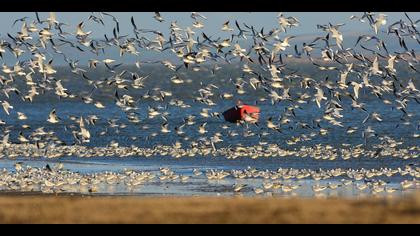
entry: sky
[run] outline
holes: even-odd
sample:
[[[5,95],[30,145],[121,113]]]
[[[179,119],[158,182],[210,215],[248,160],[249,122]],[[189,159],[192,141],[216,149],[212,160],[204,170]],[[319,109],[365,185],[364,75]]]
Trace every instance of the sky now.
[[[203,15],[207,17],[207,20],[199,20],[206,26],[202,29],[196,29],[192,27],[194,21],[190,16],[191,12],[160,12],[165,21],[161,23],[153,18],[154,13],[148,12],[119,12],[110,14],[115,16],[120,23],[120,35],[127,35],[134,37],[130,20],[132,16],[134,17],[137,27],[143,29],[151,29],[161,31],[167,39],[169,32],[170,23],[176,21],[178,26],[183,29],[189,27],[196,32],[196,37],[201,36],[201,32],[205,32],[209,37],[227,39],[231,37],[231,32],[223,32],[220,30],[224,22],[230,20],[230,27],[235,29],[236,34],[235,19],[242,25],[242,23],[253,26],[259,32],[263,26],[265,34],[275,28],[279,28],[278,17],[279,12],[202,12]],[[307,12],[284,12],[283,15],[296,17],[300,23],[299,27],[295,27],[287,31],[288,36],[295,36],[308,35],[308,38],[304,37],[299,38],[308,43],[318,36],[325,36],[325,32],[317,28],[318,23],[324,25],[330,23],[335,24],[346,23],[339,29],[344,35],[353,33],[353,35],[374,34],[373,30],[368,24],[349,19],[353,15],[360,16],[364,14],[360,12],[317,12],[313,13]],[[105,26],[88,20],[89,16],[93,13],[85,12],[57,12],[56,17],[59,22],[68,24],[68,26],[63,26],[63,30],[69,33],[75,33],[76,27],[81,21],[85,22],[83,31],[92,31],[90,38],[99,39],[104,39],[104,34],[107,34],[108,38],[113,38],[112,31],[115,25],[111,17],[104,16]],[[0,12],[0,38],[7,38],[7,33],[14,35],[21,30],[22,22],[17,23],[13,28],[12,25],[15,20],[26,16],[29,17],[28,22],[35,21],[35,13],[31,12],[16,12],[12,13],[4,12]],[[148,60],[159,60],[161,57],[176,58],[174,54],[159,54],[150,50],[141,52],[142,56]],[[405,18],[404,13],[385,13],[388,17],[388,25]],[[65,51],[67,55],[79,60],[83,64],[87,63],[88,58],[82,57],[78,50],[72,51]],[[119,52],[116,48],[99,57],[118,57]],[[137,57],[127,54],[122,59],[125,63],[137,61]],[[8,64],[16,64],[16,58],[11,55],[6,55],[4,62]],[[49,13],[39,13],[41,20],[45,20],[49,17]],[[408,13],[415,20],[420,19],[420,13]],[[54,63],[61,64],[66,63],[61,57],[57,57]],[[355,43],[345,39],[344,45],[347,47]],[[148,34],[147,37],[156,37],[152,34]],[[67,39],[74,39],[74,36],[68,36]],[[287,36],[281,33],[280,38]],[[246,47],[245,42],[242,42],[242,46]],[[294,42],[298,43],[297,37]]]
[[[284,12],[284,16],[295,16],[300,22],[300,26],[288,31],[289,34],[294,35],[316,34],[321,32],[316,28],[317,24],[327,24],[330,22],[333,24],[346,23],[346,25],[340,28],[342,32],[367,31],[371,30],[367,24],[354,20],[350,21],[349,18],[352,15],[362,16],[362,12],[341,12],[337,13],[331,12],[294,12],[290,13]],[[255,13],[247,12],[202,12],[209,19],[201,21],[205,24],[204,32],[211,35],[219,32],[223,23],[229,20],[231,21],[231,27],[234,28],[234,20],[254,26],[258,29],[265,27],[265,32],[278,27],[277,12],[259,12]],[[120,30],[122,35],[132,33],[132,27],[130,21],[131,16],[134,16],[136,23],[139,28],[145,28],[158,30],[165,34],[169,31],[170,22],[175,21],[182,29],[192,25],[193,21],[190,17],[190,12],[171,12],[160,12],[165,21],[161,23],[153,19],[153,13],[125,12],[121,13],[112,13],[120,22]],[[27,16],[35,21],[35,14],[30,12],[2,12],[0,15],[0,37],[4,37],[9,33],[15,33],[20,31],[21,23],[16,24],[14,28],[11,27],[15,19]],[[82,21],[86,21],[90,14],[87,12],[77,12],[73,13],[67,12],[63,13],[57,12],[57,21],[69,24],[68,28],[64,28],[70,32],[75,32],[75,26]],[[92,22],[86,24],[85,30],[93,31],[92,36],[102,38],[104,33],[111,34],[114,25],[110,17],[106,17],[106,27]],[[388,17],[388,23],[395,22],[406,17],[401,13],[385,13]],[[416,19],[420,19],[420,13],[409,13],[412,18]],[[40,13],[41,20],[48,18],[49,13]]]

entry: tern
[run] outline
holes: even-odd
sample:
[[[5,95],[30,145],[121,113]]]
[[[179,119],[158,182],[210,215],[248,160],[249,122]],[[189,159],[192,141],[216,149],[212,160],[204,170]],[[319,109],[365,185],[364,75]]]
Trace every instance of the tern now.
[[[50,113],[47,121],[50,123],[55,124],[59,123],[60,121],[60,120],[57,115],[56,112],[56,111],[54,108]]]

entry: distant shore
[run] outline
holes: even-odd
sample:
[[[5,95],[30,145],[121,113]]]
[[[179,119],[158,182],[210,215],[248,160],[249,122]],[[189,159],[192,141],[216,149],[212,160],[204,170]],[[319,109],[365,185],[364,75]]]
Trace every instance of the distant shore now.
[[[110,196],[106,197],[72,196],[34,195],[0,194],[0,223],[411,223],[420,224],[420,194],[410,196],[402,198],[379,198],[345,199],[338,198],[328,199],[281,198],[207,197],[120,197]]]

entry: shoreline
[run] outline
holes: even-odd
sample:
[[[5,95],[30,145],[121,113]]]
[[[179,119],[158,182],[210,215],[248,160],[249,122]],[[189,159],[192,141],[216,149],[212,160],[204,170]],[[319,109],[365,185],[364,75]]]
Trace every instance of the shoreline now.
[[[352,199],[330,198],[326,199],[300,198],[229,197],[156,197],[110,196],[74,196],[30,195],[24,196],[13,194],[6,195],[0,194],[0,223],[409,223],[420,224],[420,193],[401,198],[370,198]]]
[[[193,148],[179,148],[169,145],[163,145],[151,147],[127,146],[122,146],[114,147],[110,146],[102,147],[93,147],[77,145],[71,146],[66,145],[50,146],[39,148],[34,144],[12,144],[4,145],[0,144],[0,160],[4,160],[16,158],[37,159],[43,158],[51,160],[69,157],[76,157],[82,160],[99,157],[100,158],[152,158],[157,156],[166,157],[170,157],[178,160],[184,158],[186,159],[194,157],[222,157],[228,159],[246,158],[257,159],[293,157],[300,158],[308,158],[326,160],[338,160],[361,159],[360,153],[363,153],[362,157],[370,159],[383,158],[398,158],[402,160],[415,160],[420,154],[420,147],[416,146],[401,146],[391,147],[381,144],[377,144],[369,148],[363,147],[359,145],[352,147],[341,145],[341,147],[333,147],[328,144],[324,145],[289,147],[273,143],[263,145],[259,144],[254,146],[240,147],[242,146],[213,148],[205,145]],[[382,150],[378,153],[378,149]]]

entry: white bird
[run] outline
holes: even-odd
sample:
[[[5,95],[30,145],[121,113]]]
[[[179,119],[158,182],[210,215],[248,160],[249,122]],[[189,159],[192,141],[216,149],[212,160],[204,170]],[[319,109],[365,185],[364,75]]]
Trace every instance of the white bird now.
[[[391,54],[388,60],[388,64],[385,68],[389,70],[394,73],[396,72],[396,68],[395,70],[394,65],[396,57],[397,56],[393,56]]]
[[[373,29],[374,27],[375,34],[378,34],[379,27],[382,26],[386,25],[387,21],[387,15],[383,14],[379,14],[379,16],[377,17],[372,25]]]
[[[200,115],[204,118],[209,118],[210,116],[209,111],[212,109],[203,108],[200,113]]]
[[[20,39],[23,41],[28,40],[33,38],[31,37],[30,37],[26,23],[27,22],[24,22],[21,29],[21,32],[18,33],[19,40]]]
[[[112,59],[105,59],[101,61],[106,64],[110,64],[116,61]]]
[[[408,90],[409,90],[413,92],[419,92],[419,91],[415,86],[413,80],[414,79],[410,79],[407,86]]]
[[[379,64],[378,59],[379,58],[375,57],[373,62],[372,63],[372,67],[370,69],[371,74],[374,75],[382,74],[383,73],[379,68]]]
[[[15,163],[15,165],[14,166],[16,171],[19,172],[23,170],[22,164],[20,163]]]
[[[60,119],[58,117],[56,113],[56,111],[54,108],[50,113],[47,121],[50,123],[54,124],[59,123]]]
[[[200,29],[204,28],[204,24],[198,21],[197,21],[193,23],[193,27],[199,29]]]
[[[172,131],[168,128],[169,124],[165,122],[165,123],[161,125],[161,132],[165,134],[169,133]]]
[[[280,129],[278,125],[276,125],[272,122],[272,118],[270,117],[267,121],[267,127],[270,129],[277,130],[275,131],[280,131]]]
[[[315,96],[315,100],[319,108],[321,108],[321,104],[322,100],[327,100],[327,99],[324,95],[324,94],[323,90],[319,87],[316,87],[317,92]]]
[[[233,191],[235,192],[239,192],[244,188],[247,186],[244,184],[234,184],[233,187]]]
[[[199,126],[199,132],[198,130],[199,134],[205,135],[203,134],[207,133],[209,132],[205,129],[205,128],[207,124],[208,123],[203,123],[203,124]]]
[[[99,109],[105,109],[106,107],[100,102],[98,101],[94,103],[94,106]]]
[[[331,27],[330,30],[330,31],[332,34],[332,36],[331,37],[336,39],[336,43],[339,48],[342,49],[343,37],[342,33],[338,31],[335,27]]]
[[[278,42],[275,44],[274,45],[273,52],[272,50],[272,55],[276,54],[280,51],[285,51],[287,47],[289,47],[290,46],[289,41],[291,39],[295,37],[293,36],[288,36],[284,38],[283,41],[279,42]]]
[[[163,22],[164,20],[160,13],[158,12],[154,12],[154,19],[155,19],[160,22]]]
[[[377,121],[382,122],[383,120],[380,115],[379,113],[375,112],[374,111],[371,115],[372,119],[376,120]]]
[[[56,13],[54,12],[50,12],[49,14],[49,18],[47,18],[47,20],[50,26],[57,24],[59,24],[58,20],[57,22]]]
[[[174,76],[170,79],[172,83],[177,84],[183,84],[184,82],[185,81],[178,76],[176,75]]]
[[[321,192],[327,189],[327,186],[317,185],[313,185],[312,188],[315,193],[320,192]]]
[[[264,193],[264,190],[261,188],[255,188],[254,191],[254,193],[258,195]]]
[[[20,132],[18,138],[18,140],[22,143],[27,143],[30,141],[25,137],[24,137],[22,132]]]
[[[61,80],[60,80],[56,82],[55,94],[59,96],[59,97],[63,97],[65,98],[69,96],[67,92],[67,89],[63,87],[62,83],[61,85]]]
[[[299,20],[294,17],[287,17],[283,16],[283,13],[280,13],[278,16],[279,23],[281,28],[283,32],[286,32],[286,28],[288,28],[295,27],[299,25]]]
[[[191,12],[191,18],[195,19],[196,21],[198,17],[203,18],[201,19],[208,20],[206,19],[208,18],[203,15],[197,12]]]
[[[9,140],[10,134],[9,133],[5,135],[2,140],[2,145],[3,147],[7,147],[10,146]]]
[[[193,174],[196,176],[201,176],[203,173],[197,169],[193,169]]]
[[[28,118],[25,114],[21,112],[17,112],[18,118],[20,120],[27,120]]]
[[[13,105],[12,107],[8,101],[3,101],[2,104],[2,106],[7,115],[11,115],[10,114],[9,110],[14,108],[13,107]]]
[[[81,37],[85,37],[89,36],[92,32],[91,31],[87,32],[84,32],[82,28],[83,28],[84,22],[80,22],[77,27],[76,32],[76,36]]]
[[[358,83],[353,81],[352,80],[351,85],[353,85],[353,89],[356,100],[357,99],[359,98],[359,91],[362,87],[363,89],[363,83]]]
[[[222,28],[220,29],[223,31],[233,31],[233,29],[229,27],[229,22],[231,21],[228,21],[224,23]]]
[[[85,142],[89,142],[91,137],[91,135],[89,131],[89,130],[86,129],[84,123],[83,117],[80,117],[79,121],[80,133],[84,141]]]

